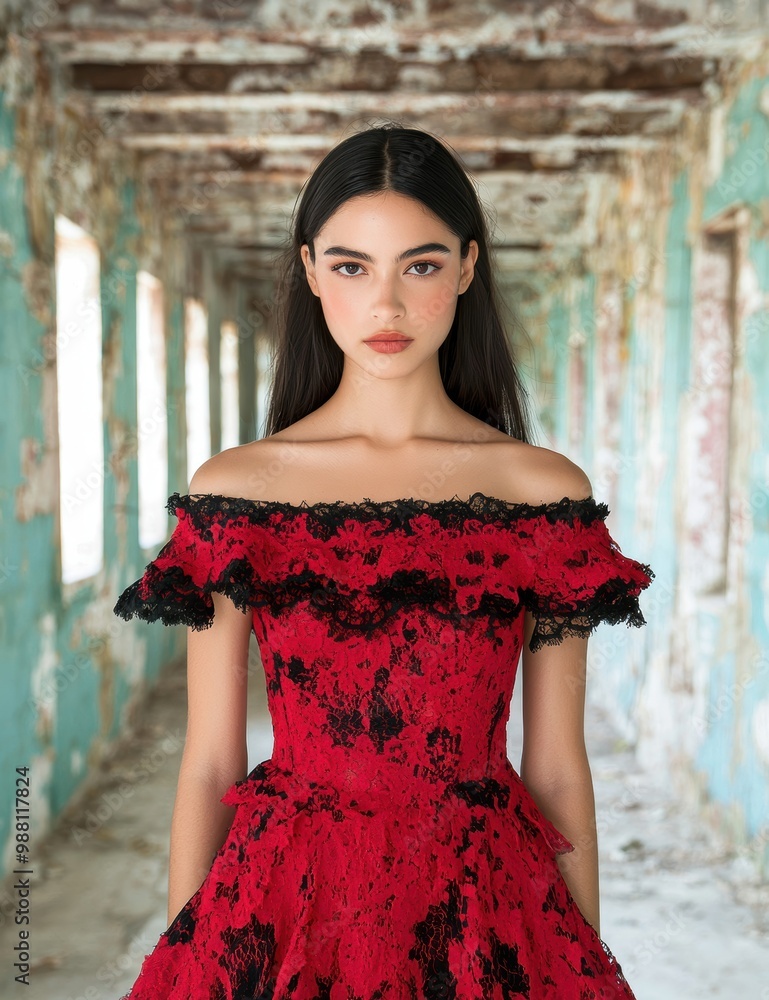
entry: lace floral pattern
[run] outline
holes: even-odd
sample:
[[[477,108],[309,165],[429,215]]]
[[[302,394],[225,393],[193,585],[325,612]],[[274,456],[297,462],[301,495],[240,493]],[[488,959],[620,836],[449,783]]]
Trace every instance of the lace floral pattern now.
[[[369,633],[409,607],[429,606],[448,622],[467,614],[516,617],[525,606],[536,616],[530,649],[561,642],[568,635],[587,636],[602,622],[640,627],[646,624],[637,597],[655,576],[649,566],[624,556],[606,528],[607,505],[590,497],[539,504],[513,503],[476,493],[470,499],[333,502],[299,505],[205,494],[194,496],[172,493],[166,508],[180,517],[173,535],[138,580],[122,593],[113,611],[119,616],[207,629],[213,624],[212,591],[224,592],[241,611],[266,607],[274,614],[303,600],[347,627]]]
[[[643,625],[638,596],[654,577],[649,567],[623,555],[605,527],[608,508],[591,497],[536,505],[510,503],[477,493],[467,499],[300,504],[174,493],[167,507],[179,519],[170,539],[114,606],[117,615],[205,629],[214,624],[213,592],[223,593],[250,615],[262,655],[274,736],[273,754],[228,788],[220,801],[236,809],[232,825],[202,884],[159,938],[126,999],[283,1000],[409,1000],[444,997],[465,1000],[634,998],[618,961],[576,906],[556,860],[575,845],[545,816],[506,756],[506,726],[523,639],[524,609],[536,618],[531,651],[571,635],[587,635],[600,621]]]

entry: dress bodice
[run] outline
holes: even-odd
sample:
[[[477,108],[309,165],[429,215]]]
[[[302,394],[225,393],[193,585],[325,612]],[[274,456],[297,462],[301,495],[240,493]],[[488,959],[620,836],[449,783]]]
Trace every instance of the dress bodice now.
[[[166,506],[179,520],[170,538],[139,578],[122,593],[113,610],[121,616],[206,629],[214,622],[213,592],[223,593],[250,615],[262,655],[275,743],[271,766],[321,781],[344,773],[352,794],[372,800],[378,783],[390,802],[405,772],[432,787],[454,781],[494,780],[506,766],[506,722],[523,641],[525,609],[535,616],[530,651],[574,635],[588,635],[601,621],[644,625],[637,595],[653,580],[651,568],[622,554],[606,527],[607,505],[589,497],[538,504],[514,503],[476,493],[469,499],[300,504],[173,493]]]

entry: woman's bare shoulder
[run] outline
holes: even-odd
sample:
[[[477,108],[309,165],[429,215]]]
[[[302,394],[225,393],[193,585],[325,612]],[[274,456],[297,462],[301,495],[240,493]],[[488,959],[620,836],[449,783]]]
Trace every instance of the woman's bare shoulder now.
[[[259,495],[262,477],[259,470],[267,468],[286,444],[267,437],[223,450],[202,463],[191,478],[189,489],[189,494],[211,494],[252,498]]]
[[[516,440],[508,444],[501,444],[500,448],[505,457],[501,461],[506,473],[505,477],[509,491],[507,499],[535,504],[557,501],[566,496],[577,499],[592,496],[592,486],[589,477],[580,466],[563,454],[545,447],[533,445]]]

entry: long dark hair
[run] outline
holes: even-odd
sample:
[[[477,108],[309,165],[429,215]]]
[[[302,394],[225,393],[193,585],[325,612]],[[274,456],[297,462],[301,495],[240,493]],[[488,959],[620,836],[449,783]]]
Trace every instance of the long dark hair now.
[[[277,336],[265,434],[276,433],[322,405],[335,392],[341,378],[345,356],[328,331],[320,301],[308,284],[299,248],[307,242],[311,258],[315,262],[314,240],[328,218],[348,199],[360,195],[391,190],[423,202],[460,240],[462,257],[467,256],[469,239],[477,240],[479,251],[471,284],[459,297],[451,329],[439,349],[439,367],[445,391],[452,401],[477,418],[523,441],[531,442],[531,426],[526,395],[501,318],[501,302],[490,256],[487,221],[477,192],[456,154],[436,136],[420,129],[387,124],[362,130],[338,143],[321,161],[303,187],[293,220],[290,242],[279,255],[275,310]]]

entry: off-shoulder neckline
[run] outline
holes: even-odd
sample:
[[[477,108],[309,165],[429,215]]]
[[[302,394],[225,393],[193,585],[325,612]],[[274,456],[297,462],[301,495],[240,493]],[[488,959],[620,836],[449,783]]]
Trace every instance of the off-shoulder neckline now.
[[[338,521],[348,516],[358,519],[373,520],[384,516],[403,522],[424,513],[442,522],[453,522],[457,517],[464,518],[513,521],[544,516],[551,521],[572,520],[576,517],[585,522],[605,518],[609,512],[608,504],[596,500],[593,495],[576,498],[564,495],[561,499],[537,503],[507,500],[477,491],[466,499],[457,496],[433,500],[418,498],[397,498],[379,501],[365,498],[359,501],[340,500],[293,503],[286,501],[237,497],[216,493],[171,493],[165,506],[172,515],[179,508],[206,516],[219,513],[234,516],[248,516],[250,520],[275,513],[290,517],[305,514],[317,519]]]

